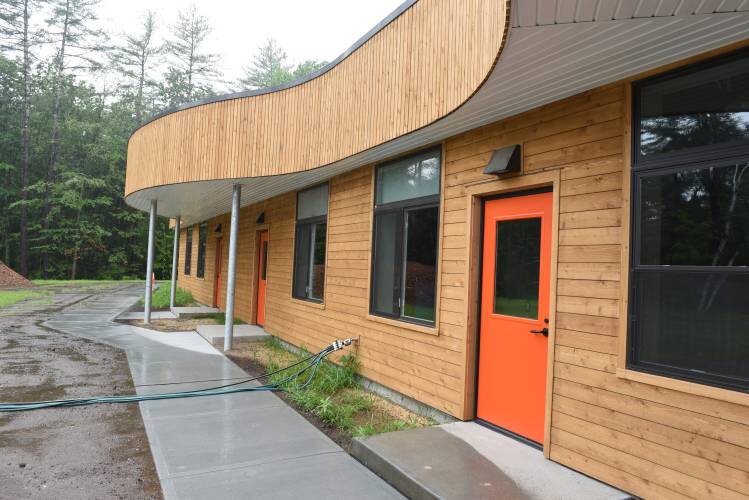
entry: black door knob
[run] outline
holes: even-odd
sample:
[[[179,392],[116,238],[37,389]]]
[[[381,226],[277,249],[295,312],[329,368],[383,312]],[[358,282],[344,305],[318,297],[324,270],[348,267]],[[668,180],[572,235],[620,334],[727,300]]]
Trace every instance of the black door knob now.
[[[549,333],[549,332],[548,328],[544,327],[543,329],[539,330],[530,330],[530,333],[537,334],[542,334],[546,337],[548,337]]]

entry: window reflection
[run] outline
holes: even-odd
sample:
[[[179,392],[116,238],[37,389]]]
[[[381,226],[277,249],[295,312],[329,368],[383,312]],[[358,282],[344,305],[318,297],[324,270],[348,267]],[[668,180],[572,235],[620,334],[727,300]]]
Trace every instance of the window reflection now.
[[[642,240],[641,245],[641,263],[647,265],[736,266],[749,266],[749,162],[738,162],[729,165],[680,171],[642,178],[641,213]]]
[[[640,96],[640,155],[647,156],[714,144],[749,141],[749,58],[743,57],[717,65],[713,65],[686,75],[677,75],[643,87]]]

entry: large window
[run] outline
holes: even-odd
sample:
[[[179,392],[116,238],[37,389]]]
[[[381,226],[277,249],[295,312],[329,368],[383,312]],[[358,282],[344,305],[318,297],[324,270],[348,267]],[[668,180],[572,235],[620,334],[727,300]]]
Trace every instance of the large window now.
[[[184,254],[184,275],[189,276],[191,273],[192,249],[193,243],[193,227],[188,227],[186,230],[185,253]]]
[[[439,149],[397,160],[378,167],[376,173],[371,300],[370,309],[372,314],[420,323],[433,324],[435,320],[435,307],[439,214],[440,168],[441,158]]]
[[[325,266],[328,200],[328,184],[323,184],[298,193],[293,284],[292,291],[295,298],[318,302],[322,302],[324,298]]]
[[[206,251],[207,229],[207,223],[201,223],[199,226],[198,247],[197,266],[196,277],[200,278],[204,278],[205,272]]]
[[[633,227],[628,367],[708,384],[743,390],[749,389],[749,192],[749,52],[735,55],[641,82],[634,87]]]

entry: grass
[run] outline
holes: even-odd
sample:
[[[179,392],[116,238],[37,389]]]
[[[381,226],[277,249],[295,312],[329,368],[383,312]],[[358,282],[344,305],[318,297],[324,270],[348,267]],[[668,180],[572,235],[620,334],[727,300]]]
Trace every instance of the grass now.
[[[50,294],[44,291],[24,290],[0,290],[0,307],[5,307],[26,299],[40,297],[45,297]]]
[[[153,310],[164,309],[168,309],[170,305],[170,298],[171,284],[166,282],[153,292],[151,305]],[[181,288],[177,287],[175,298],[175,306],[190,306],[197,305],[191,293]],[[141,298],[138,305],[143,305],[143,298]]]
[[[204,317],[213,319],[216,323],[221,325],[225,324],[226,317],[224,312],[207,315]],[[236,317],[234,319],[234,324],[237,325],[246,324],[246,322]]]
[[[354,355],[348,354],[341,357],[338,365],[325,361],[321,364],[311,384],[306,387],[301,387],[307,378],[307,372],[297,379],[283,384],[291,401],[303,409],[314,414],[324,422],[353,437],[365,436],[426,425],[432,423],[418,416],[399,418],[395,417],[384,408],[388,405],[393,406],[363,389],[357,381],[359,362]],[[270,372],[306,357],[309,353],[293,354],[286,351],[276,339],[265,342],[265,351],[266,359],[256,359]],[[271,376],[271,382],[279,382],[300,367],[296,367]],[[408,412],[398,407],[400,413]]]

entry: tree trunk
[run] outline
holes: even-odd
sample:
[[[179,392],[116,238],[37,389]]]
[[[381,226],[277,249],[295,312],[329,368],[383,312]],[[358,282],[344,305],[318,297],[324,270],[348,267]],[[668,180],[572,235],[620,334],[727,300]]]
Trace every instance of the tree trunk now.
[[[30,126],[31,104],[31,95],[29,45],[29,21],[28,0],[24,4],[23,31],[23,95],[22,132],[23,152],[21,170],[21,192],[19,250],[19,270],[21,275],[28,277],[28,212],[26,204],[28,193],[30,162]],[[7,248],[6,253],[10,253]]]
[[[45,195],[44,208],[43,231],[45,240],[48,244],[48,233],[50,225],[52,206],[51,186],[54,176],[54,170],[59,150],[59,137],[60,133],[59,118],[60,113],[63,84],[65,51],[68,33],[70,6],[69,0],[66,4],[65,16],[61,38],[61,43],[56,66],[56,71],[55,94],[52,115],[52,124],[49,149],[47,170],[45,180]],[[48,279],[49,257],[49,253],[46,247],[42,254],[42,275],[43,279]]]

